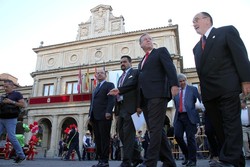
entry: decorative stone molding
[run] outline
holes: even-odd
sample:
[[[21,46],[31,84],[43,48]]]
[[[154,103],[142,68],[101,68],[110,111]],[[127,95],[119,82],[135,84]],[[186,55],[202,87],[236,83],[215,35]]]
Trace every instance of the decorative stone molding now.
[[[121,33],[125,32],[124,24],[124,20],[123,16],[115,17],[112,13],[112,7],[108,5],[98,5],[98,6],[90,10],[92,14],[92,15],[88,21],[84,23],[79,24],[77,38],[76,40],[80,40],[85,39],[108,35]]]

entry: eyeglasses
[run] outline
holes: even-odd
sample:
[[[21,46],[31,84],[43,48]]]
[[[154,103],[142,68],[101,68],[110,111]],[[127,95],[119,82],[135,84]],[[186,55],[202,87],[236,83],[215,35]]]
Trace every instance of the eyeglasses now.
[[[209,17],[197,17],[193,19],[193,23],[197,23],[199,20],[204,19]]]
[[[181,80],[178,82],[182,83],[180,82],[185,82],[185,80]]]

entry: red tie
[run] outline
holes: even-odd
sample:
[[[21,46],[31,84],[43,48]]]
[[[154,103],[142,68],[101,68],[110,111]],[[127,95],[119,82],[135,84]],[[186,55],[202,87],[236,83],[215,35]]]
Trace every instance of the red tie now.
[[[204,50],[206,43],[206,36],[204,34],[201,39],[202,41],[202,49]]]
[[[179,99],[180,97],[179,102],[179,112],[182,113],[183,111],[183,99],[182,101],[183,94],[183,90],[181,88]]]
[[[147,52],[146,53],[141,65],[141,70],[145,62],[149,55],[149,51]]]

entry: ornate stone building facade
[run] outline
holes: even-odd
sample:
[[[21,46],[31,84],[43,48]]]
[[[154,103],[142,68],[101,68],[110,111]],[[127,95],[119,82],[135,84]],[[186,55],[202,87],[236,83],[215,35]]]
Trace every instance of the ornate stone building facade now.
[[[104,68],[107,72],[107,80],[113,80],[116,86],[114,75],[119,75],[120,65],[120,57],[123,55],[129,55],[133,60],[133,67],[137,68],[137,65],[144,55],[142,50],[139,45],[139,38],[143,33],[148,32],[153,38],[155,48],[163,46],[167,47],[176,66],[177,72],[183,72],[188,76],[190,84],[194,83],[198,85],[199,83],[195,69],[183,69],[183,59],[180,52],[178,25],[173,25],[169,22],[169,26],[130,32],[125,32],[123,16],[117,17],[113,16],[111,6],[105,5],[99,5],[91,10],[91,15],[88,21],[78,25],[77,37],[75,41],[46,46],[41,46],[33,49],[37,56],[36,69],[31,75],[34,81],[33,87],[29,87],[28,91],[21,87],[17,88],[20,91],[30,93],[25,96],[28,100],[28,106],[26,110],[27,116],[27,123],[30,124],[36,121],[39,123],[42,143],[41,151],[47,151],[47,157],[53,157],[57,155],[58,151],[58,142],[63,136],[65,128],[73,123],[77,124],[80,135],[80,145],[82,145],[82,139],[85,132],[91,128],[88,124],[88,115],[91,93],[94,87],[94,74],[96,68]],[[172,121],[174,114],[174,109],[171,102],[167,112],[167,117]],[[79,77],[79,71],[81,72],[82,86],[82,92],[78,93],[77,88]],[[115,119],[112,126],[112,134],[115,134]]]

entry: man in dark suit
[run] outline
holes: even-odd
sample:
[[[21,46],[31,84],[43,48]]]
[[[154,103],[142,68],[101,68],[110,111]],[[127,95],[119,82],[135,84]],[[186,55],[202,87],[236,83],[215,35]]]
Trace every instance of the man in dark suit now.
[[[93,165],[92,167],[108,167],[109,165],[108,161],[109,159],[109,150],[110,138],[110,134],[112,119],[112,111],[114,106],[115,100],[113,96],[109,95],[106,94],[108,94],[110,90],[114,88],[114,84],[110,82],[105,81],[106,75],[105,71],[102,69],[98,69],[96,74],[98,82],[99,82],[95,90],[93,91],[92,96],[92,100],[90,106],[89,114],[90,118],[90,121],[93,126],[95,142],[97,151],[96,154],[98,158],[98,162],[99,161],[97,165]]]
[[[197,43],[193,49],[197,71],[200,82],[202,99],[207,113],[212,124],[216,131],[217,138],[222,145],[220,152],[218,165],[223,166],[244,166],[245,161],[242,155],[242,134],[240,114],[240,100],[239,95],[242,90],[244,96],[247,96],[250,92],[250,64],[245,46],[236,28],[232,26],[227,26],[214,29],[212,17],[207,12],[202,12],[195,15],[193,19],[193,25],[196,32],[202,36],[202,40]]]
[[[197,126],[200,121],[199,115],[198,112],[195,107],[195,102],[196,104],[197,98],[200,102],[200,96],[196,87],[187,84],[187,79],[185,75],[180,73],[177,77],[180,85],[180,90],[178,95],[174,97],[174,102],[176,107],[176,111],[174,119],[174,130],[175,138],[183,153],[185,157],[184,161],[183,161],[182,165],[191,166],[196,166],[196,142],[195,135],[197,131]],[[185,142],[183,136],[184,138],[184,132],[186,133],[187,143],[187,145]]]
[[[132,61],[130,56],[125,55],[121,57],[121,68],[123,72],[123,73],[120,77],[117,84],[117,88],[111,90],[109,94],[116,95],[116,99],[115,112],[117,116],[118,114],[118,126],[119,136],[121,141],[123,145],[123,159],[121,164],[120,167],[132,167],[131,162],[133,161],[136,163],[134,160],[134,154],[133,156],[136,133],[131,116],[132,114],[136,113],[137,101],[137,89],[138,74],[138,70],[132,68]],[[133,164],[134,166],[137,164]]]
[[[167,107],[168,101],[170,101],[172,97],[178,94],[178,82],[177,77],[176,70],[170,55],[168,51],[165,47],[154,49],[152,39],[149,34],[145,33],[139,38],[140,45],[143,50],[146,54],[138,66],[139,71],[138,88],[140,96],[140,105],[142,104],[141,102],[143,101],[145,105],[139,107],[142,107],[147,124],[149,132],[150,139],[150,143],[147,151],[147,155],[145,161],[141,166],[156,167],[159,158],[163,163],[163,167],[175,167],[176,165],[170,147],[169,142],[167,139],[166,133],[163,128]]]

